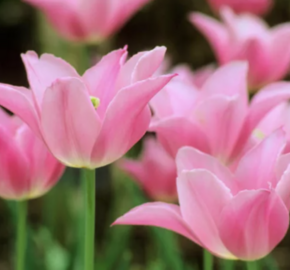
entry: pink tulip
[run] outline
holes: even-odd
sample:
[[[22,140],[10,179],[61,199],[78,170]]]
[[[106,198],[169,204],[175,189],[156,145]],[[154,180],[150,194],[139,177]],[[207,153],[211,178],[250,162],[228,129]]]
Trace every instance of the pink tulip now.
[[[274,1],[270,0],[208,0],[208,1],[213,9],[213,10],[218,11],[223,7],[226,6],[230,7],[237,13],[242,13],[247,12],[259,15],[262,15],[268,12],[272,6]]]
[[[91,1],[82,0],[74,1],[70,0],[23,0],[26,2],[34,6],[44,12],[50,22],[59,33],[68,39],[76,41],[95,42],[107,38],[112,35],[118,30],[140,9],[151,0],[89,0]]]
[[[143,152],[139,161],[129,159],[125,159],[120,162],[120,167],[134,178],[151,198],[155,200],[166,201],[177,201],[176,180],[176,167],[174,159],[170,156],[168,154],[158,142],[156,139],[150,138],[146,138],[144,143],[144,147]]]
[[[151,113],[148,104],[149,100],[169,82],[174,75],[152,77],[162,61],[165,53],[165,47],[158,47],[151,51],[138,53],[125,63],[127,53],[126,49],[117,50],[105,56],[100,62],[90,69],[82,76],[78,75],[74,68],[63,60],[52,55],[45,54],[39,58],[33,51],[22,55],[32,92],[28,89],[8,85],[0,84],[0,104],[22,118],[39,137],[43,139],[54,156],[67,166],[83,168],[94,168],[104,166],[118,159],[128,151],[145,133],[150,123]]]
[[[238,165],[234,175],[216,159],[193,148],[185,147],[178,152],[177,159],[178,174],[177,187],[180,206],[160,202],[144,204],[135,208],[116,220],[114,224],[146,225],[160,227],[175,231],[210,251],[217,256],[228,259],[257,260],[269,254],[286,234],[289,223],[290,193],[290,156],[280,156],[286,141],[282,130],[278,130],[244,155]]]
[[[200,90],[185,81],[183,84],[180,80],[174,80],[152,99],[151,104],[154,114],[150,129],[156,132],[158,139],[171,156],[174,158],[179,148],[183,146],[191,146],[216,157],[223,163],[229,166],[237,162],[237,161],[244,151],[253,146],[251,135],[260,122],[273,108],[286,101],[290,98],[290,83],[276,83],[268,86],[255,95],[249,105],[248,99],[246,78],[247,76],[247,65],[242,62],[232,62],[218,69],[207,80]],[[276,127],[274,120],[272,125]]]
[[[47,149],[44,143],[33,134],[33,133],[21,120],[14,116],[10,116],[0,108],[0,162],[1,166],[0,171],[0,198],[19,200],[35,198],[41,196],[50,190],[60,178],[64,171],[65,167],[55,159]]]
[[[251,90],[255,90],[267,84],[281,79],[286,75],[289,70],[290,60],[290,24],[286,23],[275,27],[271,29],[259,18],[249,14],[235,15],[229,8],[224,8],[221,12],[223,23],[219,22],[209,17],[199,13],[193,13],[190,17],[191,22],[206,36],[212,47],[220,64],[222,65],[234,60],[245,60],[249,62],[249,70],[248,79]]]

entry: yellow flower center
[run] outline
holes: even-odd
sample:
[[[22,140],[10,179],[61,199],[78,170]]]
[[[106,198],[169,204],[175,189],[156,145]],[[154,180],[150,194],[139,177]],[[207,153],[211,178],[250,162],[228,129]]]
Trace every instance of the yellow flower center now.
[[[90,99],[95,109],[97,109],[99,107],[100,103],[100,99],[92,96],[90,96]]]

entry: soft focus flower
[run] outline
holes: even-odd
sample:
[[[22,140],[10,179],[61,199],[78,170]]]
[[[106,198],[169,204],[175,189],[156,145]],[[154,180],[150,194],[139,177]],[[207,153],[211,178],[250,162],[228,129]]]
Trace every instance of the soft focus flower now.
[[[290,170],[289,163],[284,162],[285,158],[289,161],[289,156],[280,156],[285,144],[285,138],[282,130],[278,130],[244,155],[241,160],[234,175],[216,159],[193,148],[187,147],[181,149],[177,156],[178,175],[177,186],[180,206],[158,202],[144,204],[132,210],[117,220],[114,224],[148,225],[160,227],[172,230],[190,239],[218,256],[229,259],[255,260],[266,256],[283,238],[287,231],[289,223],[290,193]]]
[[[274,108],[283,102],[290,98],[290,83],[275,83],[266,87],[256,94],[249,105],[248,102],[247,85],[246,81],[247,73],[247,65],[242,62],[234,62],[223,66],[210,76],[199,90],[191,84],[183,83],[179,80],[173,80],[160,92],[151,100],[150,104],[154,112],[154,116],[149,130],[156,132],[158,139],[171,156],[174,158],[179,148],[183,146],[192,146],[206,153],[208,153],[218,158],[223,164],[230,165],[237,161],[237,160],[246,149],[253,146],[252,141],[249,139],[253,131],[264,117]]]
[[[77,41],[96,42],[108,37],[113,34],[126,23],[125,22],[147,3],[151,0],[148,0],[80,0],[76,1],[68,0],[23,0],[26,2],[38,8],[44,12],[48,19],[57,31],[66,38]]]
[[[158,47],[151,51],[138,53],[125,63],[127,53],[126,49],[117,50],[107,55],[93,67],[85,72],[84,76],[79,76],[73,67],[61,59],[45,53],[40,59],[33,51],[22,56],[26,69],[30,86],[32,91],[27,89],[8,85],[0,84],[0,104],[19,116],[23,121],[27,123],[38,136],[43,139],[55,157],[67,166],[93,168],[104,166],[118,159],[128,151],[145,133],[150,123],[151,114],[148,104],[149,100],[169,82],[174,75],[151,77],[162,62],[166,48]]]
[[[193,13],[190,18],[191,22],[206,36],[212,47],[220,64],[222,65],[234,60],[247,60],[249,63],[249,71],[248,77],[250,90],[255,90],[269,83],[279,80],[285,76],[289,70],[290,60],[290,24],[287,23],[279,25],[271,29],[259,18],[249,14],[235,15],[229,8],[224,8],[221,12],[223,23],[219,22],[205,15],[198,13]]]
[[[271,0],[208,0],[211,6],[215,11],[219,11],[222,7],[226,6],[230,7],[237,13],[242,13],[247,12],[259,15],[262,15],[268,12],[274,2]]]
[[[119,163],[119,166],[133,177],[150,197],[155,200],[166,201],[176,201],[177,197],[176,184],[176,177],[177,175],[175,162],[173,158],[166,152],[156,139],[152,138],[146,138],[144,142],[144,146],[142,154],[140,160],[124,159]]]
[[[7,199],[13,199],[18,200],[36,198],[48,192],[56,183],[60,179],[65,167],[55,159],[41,140],[35,136],[28,126],[15,116],[11,116],[1,109],[0,110],[0,193],[0,197]]]

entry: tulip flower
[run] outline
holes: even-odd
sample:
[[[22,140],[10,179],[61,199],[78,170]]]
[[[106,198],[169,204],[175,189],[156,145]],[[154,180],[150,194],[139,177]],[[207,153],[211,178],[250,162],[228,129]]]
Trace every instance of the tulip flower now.
[[[249,65],[248,81],[250,89],[254,90],[281,79],[288,73],[290,64],[290,48],[288,45],[290,41],[290,24],[287,23],[279,25],[271,29],[266,25],[264,21],[253,15],[247,14],[236,15],[228,8],[221,9],[222,22],[217,21],[205,15],[198,13],[193,13],[190,17],[191,22],[203,33],[210,43],[220,64],[222,65],[231,61],[238,60],[243,60],[248,61]]]
[[[122,169],[133,177],[150,197],[155,200],[168,201],[176,201],[177,197],[176,184],[176,167],[174,159],[167,153],[156,139],[150,138],[146,138],[144,144],[144,148],[140,160],[124,159],[118,164]]]
[[[282,130],[277,130],[259,144],[253,148],[242,157],[234,174],[232,173],[216,159],[193,148],[187,146],[179,150],[176,160],[178,169],[177,187],[180,206],[160,202],[144,204],[135,208],[115,221],[114,225],[121,225],[126,224],[155,226],[165,228],[176,232],[182,235],[208,250],[215,255],[227,259],[256,260],[261,258],[270,253],[286,234],[289,225],[290,191],[290,162],[283,162],[286,160],[290,161],[289,156],[284,157],[281,153],[285,144],[285,136]]]
[[[149,100],[167,84],[174,75],[158,76],[152,76],[162,62],[165,51],[165,47],[158,47],[151,51],[138,53],[125,63],[127,53],[126,49],[117,50],[107,55],[93,67],[85,72],[83,76],[78,75],[74,68],[61,59],[49,54],[44,54],[40,58],[33,52],[28,52],[22,56],[27,72],[31,90],[4,84],[0,84],[0,104],[20,117],[23,121],[27,123],[38,136],[43,139],[54,156],[64,164],[71,167],[86,168],[92,169],[106,165],[115,161],[125,154],[145,133],[150,123],[151,114],[148,104]]]
[[[47,149],[45,145],[40,139],[36,137],[26,124],[16,117],[8,115],[4,110],[0,109],[0,162],[1,166],[0,173],[0,198],[18,200],[31,199],[42,196],[52,188],[60,178],[65,168],[61,163],[57,161]]]
[[[237,13],[242,13],[247,12],[259,15],[262,15],[268,12],[272,6],[274,1],[270,0],[208,0],[208,1],[211,6],[215,11],[219,11],[222,7],[227,6],[231,8]]]
[[[258,125],[268,114],[273,108],[286,101],[290,98],[290,83],[275,83],[266,87],[256,94],[250,103],[248,102],[247,85],[247,64],[243,62],[234,62],[223,66],[215,71],[207,80],[200,90],[185,81],[183,84],[180,80],[174,80],[152,99],[150,103],[154,113],[151,125],[149,130],[156,132],[158,139],[171,156],[174,158],[179,148],[183,146],[192,146],[219,159],[224,164],[231,166],[235,164],[245,150],[253,146],[251,135]]]
[[[99,42],[99,41],[107,38],[112,35],[117,31],[141,8],[151,0],[92,0],[88,1],[84,0],[75,1],[61,0],[23,0],[26,2],[34,6],[42,11],[56,30],[63,36],[68,39],[75,41],[88,42]]]

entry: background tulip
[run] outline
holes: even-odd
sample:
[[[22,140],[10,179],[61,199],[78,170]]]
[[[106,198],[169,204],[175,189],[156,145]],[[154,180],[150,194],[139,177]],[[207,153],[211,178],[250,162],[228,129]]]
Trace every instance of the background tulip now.
[[[166,152],[156,139],[152,138],[146,138],[144,144],[144,148],[140,160],[124,159],[120,161],[119,165],[123,170],[131,175],[140,185],[144,190],[151,198],[155,200],[166,201],[174,201],[177,199],[176,182],[176,167],[174,159]]]
[[[115,33],[118,29],[122,27],[129,18],[147,3],[151,0],[95,0],[89,1],[83,0],[79,1],[63,0],[23,0],[26,2],[38,8],[44,12],[48,19],[57,31],[66,38],[77,41],[93,42],[97,42],[110,36]]]
[[[176,160],[178,168],[177,188],[180,206],[163,203],[148,203],[137,207],[115,221],[115,224],[150,225],[172,230],[188,238],[207,249],[217,256],[230,259],[238,258],[244,260],[257,260],[267,255],[282,240],[286,233],[289,225],[290,170],[283,160],[281,153],[285,144],[285,135],[279,129],[243,156],[234,175],[216,159],[193,148],[185,147],[180,150]]]
[[[222,65],[234,60],[246,60],[249,64],[249,70],[248,77],[250,89],[255,90],[267,84],[281,79],[286,75],[289,70],[290,60],[290,49],[288,45],[290,41],[290,23],[281,24],[270,29],[265,22],[253,15],[247,14],[235,15],[228,7],[221,10],[222,23],[200,13],[193,13],[190,17],[191,22],[203,33],[210,43],[220,64]]]

